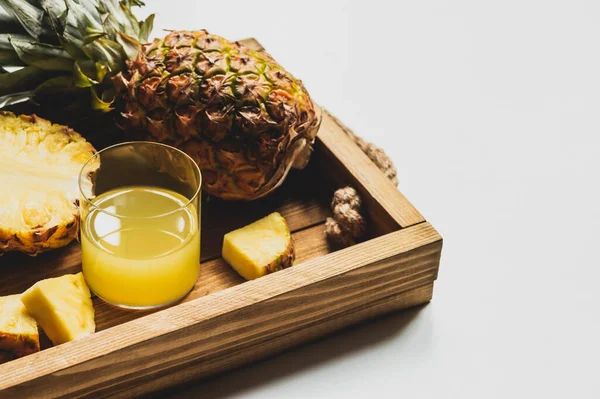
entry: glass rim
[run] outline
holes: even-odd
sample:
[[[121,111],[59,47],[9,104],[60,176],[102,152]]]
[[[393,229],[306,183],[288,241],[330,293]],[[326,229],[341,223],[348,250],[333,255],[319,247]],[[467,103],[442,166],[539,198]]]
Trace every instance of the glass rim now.
[[[185,152],[175,147],[162,143],[150,141],[128,141],[111,145],[93,154],[82,166],[78,175],[78,187],[80,195],[89,207],[113,217],[121,219],[149,219],[165,217],[185,209],[192,205],[197,198],[201,191],[202,185],[202,173],[197,163]],[[108,211],[94,203],[92,199],[87,196],[83,191],[82,186],[83,174],[85,169],[95,158],[99,158],[101,154],[115,148],[128,145],[137,145],[139,144],[151,145],[163,147],[166,149],[178,152],[190,161],[198,175],[199,181],[194,193],[190,199],[186,203],[171,211],[156,215],[139,217],[134,217],[121,215]]]

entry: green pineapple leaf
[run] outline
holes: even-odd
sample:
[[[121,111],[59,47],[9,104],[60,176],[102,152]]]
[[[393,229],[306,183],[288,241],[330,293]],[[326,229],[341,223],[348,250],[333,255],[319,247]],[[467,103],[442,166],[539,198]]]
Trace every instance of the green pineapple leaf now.
[[[84,47],[84,51],[88,54],[89,58],[96,62],[103,62],[108,68],[109,72],[116,73],[122,69],[124,55],[122,47],[116,42],[105,39],[98,39]]]
[[[153,28],[154,18],[155,18],[155,14],[151,14],[151,15],[147,17],[144,21],[140,23],[140,27],[139,40],[142,42],[147,42],[149,38],[149,36]]]
[[[32,90],[48,78],[52,76],[49,72],[33,66],[29,66],[13,72],[0,74],[0,96],[8,96],[12,93]]]
[[[125,3],[126,6],[130,8],[134,6],[136,6],[140,7],[145,6],[145,3],[139,0],[124,0],[123,3]]]
[[[6,107],[12,105],[31,100],[32,95],[32,91],[26,91],[24,92],[17,92],[9,94],[10,95],[0,96],[0,108]]]
[[[91,87],[99,82],[89,77],[84,71],[77,60],[74,64],[74,70],[73,72],[74,82],[76,86],[82,88]],[[81,64],[88,64],[87,70],[89,71],[91,66],[95,72],[95,64],[90,61],[82,61]]]
[[[91,105],[92,109],[103,112],[109,112],[113,110],[114,109],[110,106],[112,105],[112,101],[108,102],[101,99],[98,95],[96,89],[92,87],[90,90],[91,92]]]
[[[20,34],[0,34],[0,65],[7,66],[27,66],[19,57],[17,53],[13,47],[11,43],[11,38],[24,41],[30,40],[29,36],[24,35]]]
[[[109,71],[109,69],[107,65],[101,61],[97,62],[95,62],[96,72],[96,74],[98,82],[102,82],[104,78],[107,74]]]
[[[42,103],[47,100],[51,105],[59,97],[68,108],[73,101],[80,107],[83,98],[90,99],[92,108],[105,112],[111,110],[115,92],[109,79],[124,69],[126,60],[135,58],[142,48],[140,42],[147,41],[152,29],[154,14],[139,22],[130,7],[144,5],[141,0],[0,0],[0,107],[28,99]]]
[[[74,78],[71,76],[62,75],[64,76],[59,76],[46,80],[35,89],[33,94],[34,98],[38,97],[42,97],[55,94],[66,95],[82,90],[75,86],[74,82]]]
[[[18,20],[21,26],[34,38],[39,40],[44,35],[53,33],[44,28],[42,23],[44,12],[38,8],[26,1],[18,0],[0,0],[0,6],[11,16]]]
[[[119,31],[116,36],[117,41],[122,47],[129,60],[134,60],[138,54],[142,49],[140,42],[129,36]]]
[[[0,7],[0,33],[14,33],[27,34],[27,32],[22,26],[16,18],[10,15]]]
[[[83,39],[83,45],[88,44],[100,38],[107,36],[107,33],[104,31],[91,28],[87,27],[85,31],[85,35]]]
[[[73,67],[73,61],[69,56],[67,52],[60,47],[36,42],[30,42],[9,37],[8,39],[19,58],[27,65],[35,66],[41,69],[50,70],[55,70],[70,71]]]

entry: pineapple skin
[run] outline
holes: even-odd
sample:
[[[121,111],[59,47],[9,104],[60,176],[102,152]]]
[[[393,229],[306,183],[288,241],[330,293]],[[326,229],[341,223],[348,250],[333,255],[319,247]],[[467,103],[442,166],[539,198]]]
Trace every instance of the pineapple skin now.
[[[26,310],[20,299],[20,295],[12,295],[4,297],[0,297],[0,363],[34,353],[40,351],[39,335],[36,321]]]
[[[40,253],[68,245],[78,235],[79,221],[79,215],[74,215],[71,221],[47,228],[39,227],[33,229],[22,231],[7,230],[0,227],[0,256],[6,252],[19,251],[31,256],[35,256]]]
[[[286,249],[277,259],[265,266],[266,275],[292,266],[295,259],[295,251],[294,242],[292,238],[290,237],[289,245]]]
[[[84,337],[95,332],[94,310],[89,289],[81,272],[77,274],[70,274],[59,277],[41,280],[21,295],[21,301],[25,306],[27,310],[38,322],[52,343],[56,345]]]
[[[65,126],[55,124],[34,115],[25,115],[15,116],[12,112],[0,111],[0,140],[5,150],[0,149],[0,157],[3,151],[19,152],[24,153],[28,152],[32,153],[32,160],[36,161],[39,143],[43,139],[47,158],[53,158],[64,157],[63,161],[72,163],[79,168],[90,157],[96,152],[93,146],[73,130]],[[78,198],[73,203],[64,205],[71,208],[71,214],[58,223],[40,224],[28,222],[28,215],[23,213],[24,225],[6,225],[4,218],[0,218],[0,256],[9,251],[20,251],[32,256],[53,249],[66,246],[78,235],[79,221]],[[74,192],[78,195],[76,176],[72,176],[75,182]],[[0,199],[4,190],[11,190],[11,187],[0,188]],[[43,169],[46,165],[41,161],[39,167]],[[20,133],[26,137],[17,137]],[[2,204],[7,207],[13,204]],[[12,213],[20,210],[11,210]]]
[[[235,269],[237,273],[247,280],[252,280],[263,276],[292,266],[295,259],[295,252],[294,243],[285,220],[279,213],[275,212],[260,220],[242,228],[234,231],[225,235],[223,243],[222,256],[229,265]],[[238,232],[242,230],[251,231],[255,224],[269,218],[277,219],[277,222],[282,223],[286,230],[285,237],[287,244],[285,248],[272,260],[265,264],[258,263],[246,254],[242,249],[238,248],[230,237],[232,233]],[[265,245],[257,235],[255,244],[256,246]],[[257,234],[255,230],[251,234]]]
[[[266,52],[253,50],[203,30],[199,31],[176,31],[143,47],[135,60],[126,62],[129,68],[112,79],[124,103],[124,127],[147,139],[159,141],[179,147],[194,159],[202,169],[204,189],[210,194],[228,200],[252,200],[268,194],[282,182],[291,167],[303,167],[308,161],[320,122],[318,113],[304,85],[284,69]]]

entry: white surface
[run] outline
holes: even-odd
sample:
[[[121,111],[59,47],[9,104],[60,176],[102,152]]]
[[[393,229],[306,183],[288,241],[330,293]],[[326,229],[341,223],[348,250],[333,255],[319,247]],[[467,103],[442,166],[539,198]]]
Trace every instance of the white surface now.
[[[349,1],[147,1],[148,8],[157,11],[156,29],[196,29],[203,28],[231,39],[254,36],[289,70],[304,81],[312,96],[359,134],[385,148],[398,166],[401,190],[443,235],[445,243],[433,301],[422,309],[396,314],[201,384],[191,385],[171,396],[267,398],[298,397],[402,397],[413,398],[600,397],[598,366],[600,354],[598,237],[600,231],[598,175],[600,168],[600,2],[590,1]]]

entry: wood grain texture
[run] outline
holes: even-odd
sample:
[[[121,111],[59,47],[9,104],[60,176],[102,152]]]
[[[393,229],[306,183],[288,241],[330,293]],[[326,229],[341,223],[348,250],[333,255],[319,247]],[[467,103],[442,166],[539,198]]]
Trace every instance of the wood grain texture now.
[[[193,289],[180,303],[187,302],[243,283],[245,280],[236,273],[222,258],[218,257],[201,263],[199,279]],[[323,233],[325,225],[320,224],[297,231],[292,234],[295,244],[297,256],[296,262],[300,263],[330,253],[331,249]],[[93,303],[95,311],[96,331],[102,331],[114,326],[154,313],[160,310],[146,311],[125,310],[114,307],[94,296]],[[57,263],[58,268],[47,267],[46,272],[40,268],[33,268],[51,276],[81,272],[80,253],[78,246],[74,244],[66,251],[64,263]],[[8,286],[3,284],[0,289],[10,292],[20,293],[29,287],[29,282],[17,281]],[[42,349],[51,347],[49,340],[43,340]],[[67,266],[67,261],[72,266]]]
[[[240,227],[264,216],[273,211],[278,211],[285,217],[292,232],[296,247],[297,263],[329,253],[331,250],[323,233],[323,222],[330,213],[326,200],[321,191],[322,185],[315,185],[313,181],[314,170],[309,169],[293,174],[277,192],[267,198],[256,201],[243,203],[232,203],[212,198],[203,202],[202,209],[202,259],[199,278],[195,286],[182,302],[186,302],[242,283],[245,281],[220,258],[223,235],[227,232]],[[68,247],[31,257],[18,253],[11,253],[0,257],[0,296],[16,294],[23,292],[36,282],[43,279],[81,272],[81,255],[79,243],[74,242]],[[96,330],[101,331],[125,322],[139,318],[153,312],[118,309],[97,298],[93,298],[93,302],[96,314]],[[50,342],[41,330],[42,349],[50,348]]]
[[[201,264],[201,270],[199,278],[194,288],[180,303],[188,302],[246,282],[220,257]],[[323,223],[292,234],[298,255],[296,262],[301,263],[324,255],[330,252],[330,247],[323,232],[324,228]],[[118,309],[94,297],[94,306],[96,313],[97,332],[147,315],[157,311],[135,311]]]
[[[391,312],[409,308],[418,305],[426,303],[431,300],[433,291],[433,282],[429,284],[378,300],[358,308],[335,315],[300,330],[296,330],[258,346],[254,346],[238,351],[209,364],[205,361],[191,362],[179,367],[175,372],[158,376],[154,375],[141,381],[137,381],[134,388],[114,393],[115,398],[129,398],[133,396],[143,395],[163,389],[167,386],[177,385],[233,369],[305,343],[365,320],[371,319]]]
[[[120,325],[78,341],[71,342],[0,366],[0,393],[15,395],[40,395],[44,394],[101,395],[120,392],[141,382],[146,378],[158,378],[193,362],[204,364],[210,369],[215,361],[314,325],[375,301],[431,283],[436,278],[441,248],[441,238],[429,224],[423,223],[303,263],[294,267]]]
[[[354,186],[360,193],[367,206],[370,218],[379,226],[385,226],[389,229],[393,230],[395,226],[389,224],[389,215],[401,229],[426,221],[416,209],[384,175],[378,168],[356,145],[348,136],[341,125],[325,110],[316,145],[318,150],[323,152],[327,163],[339,170],[347,171],[344,173],[331,174],[337,176]]]
[[[272,196],[257,201],[242,203],[233,203],[211,198],[202,202],[202,243],[201,258],[203,263],[219,257],[221,252],[223,234],[252,222],[274,211],[280,212],[287,222],[292,232],[297,232],[322,223],[330,213],[327,200],[321,189],[322,185],[314,184],[315,171],[310,169],[294,173]],[[67,247],[41,254],[36,257],[30,257],[20,253],[9,253],[0,257],[0,296],[22,293],[36,282],[42,279],[59,276],[70,273],[78,273],[81,269],[81,256],[79,242],[74,242]]]
[[[202,204],[202,252],[201,277],[191,293],[178,305],[152,313],[122,311],[95,299],[96,319],[99,332],[84,339],[46,349],[38,353],[0,365],[0,398],[41,397],[98,397],[111,396],[127,398],[226,370],[264,357],[368,318],[430,301],[438,270],[443,240],[435,230],[348,137],[344,131],[345,127],[325,112],[312,160],[307,169],[292,174],[280,189],[264,199],[247,203],[232,203],[213,199]],[[219,257],[223,234],[268,214],[276,209],[288,220],[297,248],[297,266],[246,283]],[[77,272],[81,269],[79,245],[75,243],[66,248],[32,258],[15,253],[0,258],[0,295],[22,292],[39,279]],[[330,247],[323,233],[324,219],[330,215],[329,202],[333,190],[344,184],[352,184],[361,193],[370,217],[371,234],[364,242],[342,250]],[[99,149],[122,136],[118,131],[102,132],[84,120],[81,126]],[[250,38],[242,43],[255,49],[263,49],[258,42]]]

